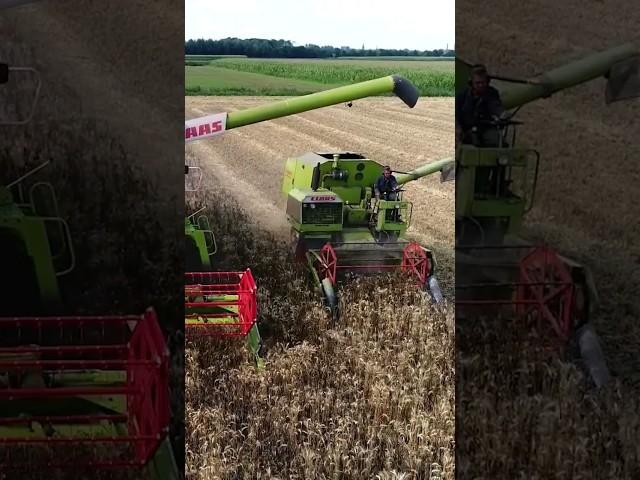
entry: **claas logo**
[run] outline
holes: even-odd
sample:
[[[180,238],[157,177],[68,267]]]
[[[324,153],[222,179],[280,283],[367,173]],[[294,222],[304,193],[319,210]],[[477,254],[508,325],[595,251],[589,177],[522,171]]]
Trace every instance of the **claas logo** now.
[[[310,196],[310,201],[314,202],[331,201],[335,201],[337,197],[333,196],[312,196],[311,198]]]
[[[222,121],[219,120],[214,122],[201,124],[202,125],[185,128],[185,140],[222,131],[223,127],[222,125]]]

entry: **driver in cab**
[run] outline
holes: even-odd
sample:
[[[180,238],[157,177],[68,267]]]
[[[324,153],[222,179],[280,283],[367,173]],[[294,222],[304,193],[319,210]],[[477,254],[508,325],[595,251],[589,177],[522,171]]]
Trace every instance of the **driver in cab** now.
[[[472,65],[468,88],[456,97],[456,139],[464,144],[471,144],[481,147],[494,147],[499,145],[499,133],[497,129],[491,127],[488,123],[496,120],[503,116],[505,112],[498,90],[490,86],[490,78],[485,65]]]
[[[374,190],[376,200],[381,200],[379,199],[394,201],[397,199],[398,184],[396,178],[392,174],[392,169],[388,166],[384,166],[382,175],[377,179]]]

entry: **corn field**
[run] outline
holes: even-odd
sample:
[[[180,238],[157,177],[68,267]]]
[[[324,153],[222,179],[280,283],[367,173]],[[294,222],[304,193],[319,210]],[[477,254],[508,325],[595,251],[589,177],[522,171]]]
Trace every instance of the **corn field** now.
[[[339,65],[335,63],[316,62],[253,61],[229,59],[216,60],[212,65],[228,69],[284,78],[312,81],[327,84],[348,84],[360,82],[394,74],[403,75],[417,87],[423,96],[454,96],[454,75],[453,70],[448,72],[430,68],[427,62],[427,68],[385,67],[360,66],[353,62],[343,65]]]

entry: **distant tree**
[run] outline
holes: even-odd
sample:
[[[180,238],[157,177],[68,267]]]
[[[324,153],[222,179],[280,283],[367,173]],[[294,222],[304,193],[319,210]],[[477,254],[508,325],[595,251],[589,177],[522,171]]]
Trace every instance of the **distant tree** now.
[[[229,38],[217,40],[199,38],[187,40],[185,44],[185,54],[190,55],[243,55],[256,58],[335,58],[349,56],[416,56],[431,57],[454,56],[456,51],[439,49],[422,51],[406,49],[365,49],[364,43],[361,49],[356,49],[346,46],[338,47],[309,44],[302,46],[295,46],[290,40],[261,39],[253,38],[249,39]]]

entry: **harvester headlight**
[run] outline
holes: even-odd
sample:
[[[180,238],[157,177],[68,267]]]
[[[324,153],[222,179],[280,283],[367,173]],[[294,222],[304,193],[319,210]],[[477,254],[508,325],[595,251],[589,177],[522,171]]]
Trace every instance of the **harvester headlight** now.
[[[502,156],[498,157],[498,165],[503,166],[507,166],[509,162],[509,158],[506,156]]]
[[[310,208],[313,209],[317,208],[316,207],[316,205],[314,204],[310,204]]]

